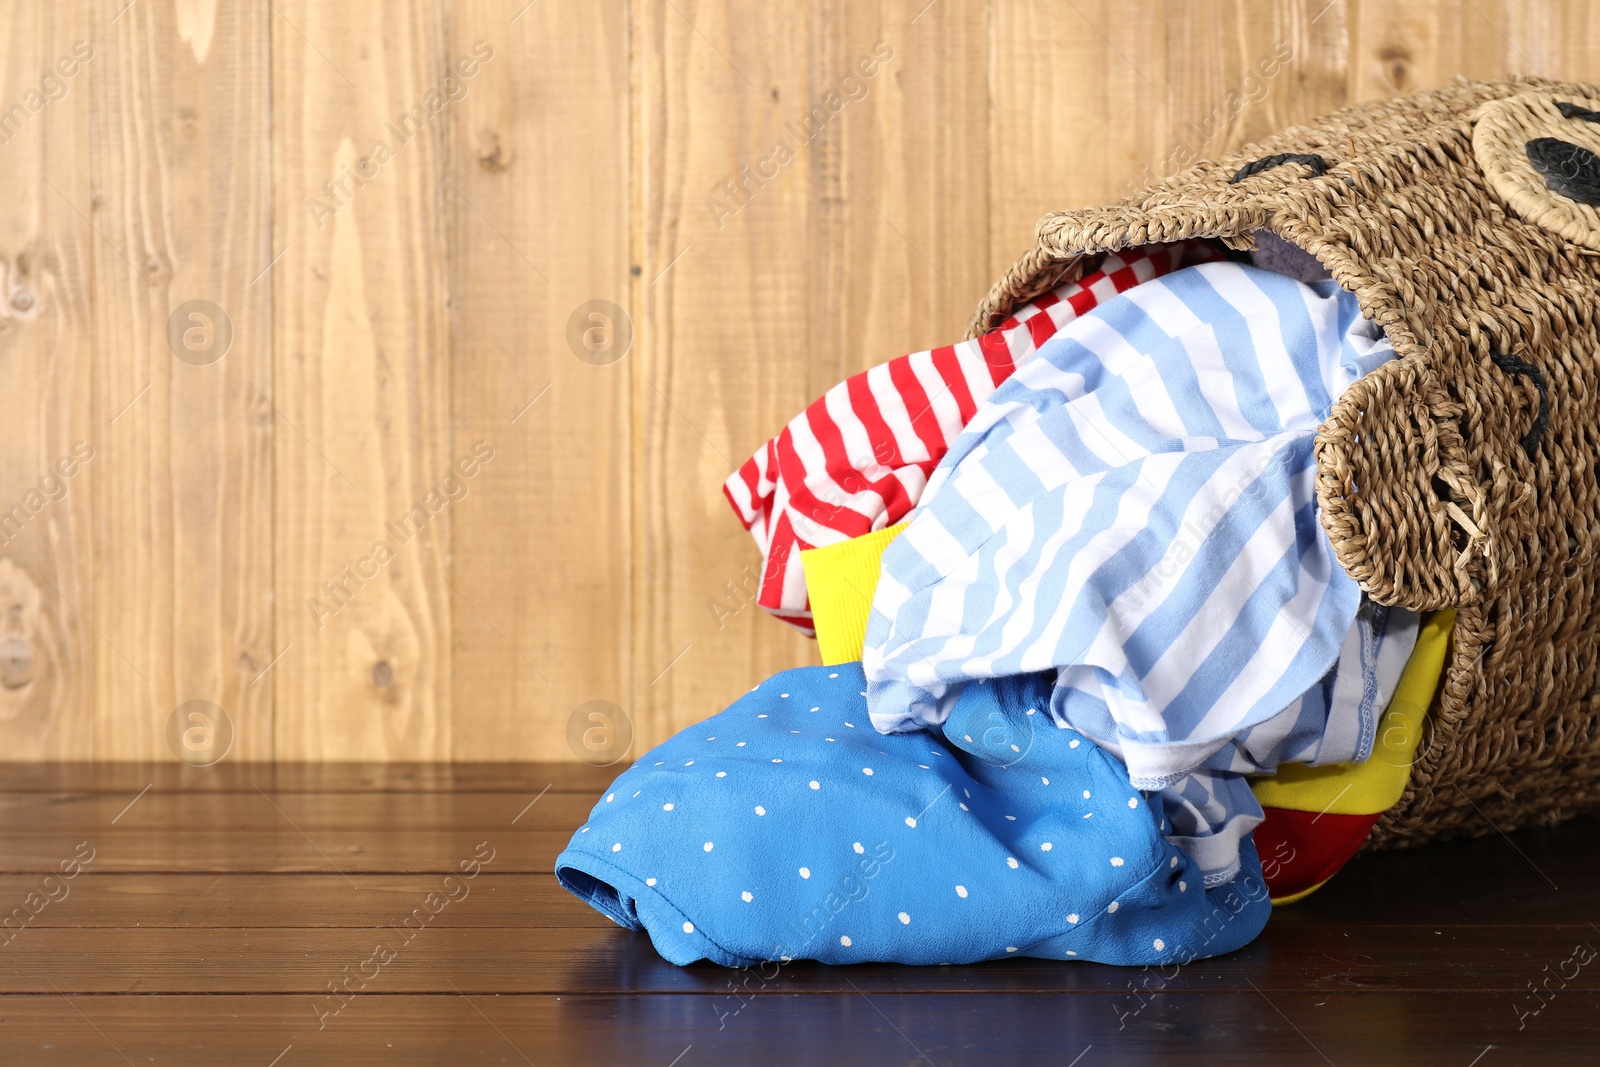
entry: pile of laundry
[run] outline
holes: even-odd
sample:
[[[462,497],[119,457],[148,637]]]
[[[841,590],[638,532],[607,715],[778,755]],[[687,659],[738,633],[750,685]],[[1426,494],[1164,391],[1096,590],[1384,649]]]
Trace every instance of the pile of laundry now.
[[[766,557],[757,602],[819,640],[825,666],[785,671],[644,756],[618,778],[556,862],[563,885],[624,926],[645,930],[667,960],[958,963],[1020,955],[1126,964],[1184,962],[1247,945],[1265,925],[1271,905],[1312,891],[1356,851],[1379,814],[1397,799],[1443,657],[1449,622],[1371,603],[1340,566],[1318,520],[1314,436],[1345,388],[1395,354],[1380,330],[1310,256],[1264,232],[1249,256],[1196,240],[1116,252],[975,340],[903,356],[843,381],[799,415],[726,481],[725,493]]]

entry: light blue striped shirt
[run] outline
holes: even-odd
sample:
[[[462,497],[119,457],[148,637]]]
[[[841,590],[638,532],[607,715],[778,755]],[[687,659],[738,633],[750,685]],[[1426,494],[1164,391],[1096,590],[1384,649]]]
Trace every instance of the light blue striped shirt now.
[[[1171,803],[1213,787],[1193,777],[1221,774],[1218,754],[1297,703],[1329,674],[1356,621],[1361,591],[1339,566],[1317,518],[1313,438],[1348,384],[1394,355],[1378,326],[1361,317],[1356,298],[1330,281],[1308,284],[1238,263],[1212,263],[1184,269],[1135,287],[1070,323],[986,401],[930,479],[907,529],[886,551],[863,656],[873,724],[886,733],[941,723],[961,682],[1056,669],[1051,715],[1121,754],[1137,789],[1170,790]],[[1219,831],[1238,808],[1228,804],[1196,827],[1199,837]]]

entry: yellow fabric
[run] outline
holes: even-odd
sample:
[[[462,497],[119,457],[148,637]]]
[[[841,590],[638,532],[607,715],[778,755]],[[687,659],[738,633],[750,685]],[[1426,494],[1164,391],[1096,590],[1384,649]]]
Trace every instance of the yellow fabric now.
[[[1251,786],[1260,804],[1268,807],[1351,815],[1381,814],[1398,802],[1409,778],[1411,765],[1446,657],[1456,612],[1448,609],[1423,616],[1416,644],[1378,729],[1372,754],[1365,762],[1315,766],[1291,763],[1280,767],[1274,776],[1255,780]]]
[[[1408,780],[1411,764],[1446,658],[1456,612],[1448,609],[1423,616],[1416,644],[1379,726],[1372,755],[1365,762],[1317,766],[1294,764],[1282,765],[1274,776],[1256,779],[1251,786],[1261,805],[1268,807],[1353,815],[1379,814],[1397,803]],[[885,548],[908,524],[903,523],[837,544],[800,553],[823,664],[850,662],[862,658],[867,622]]]
[[[1272,897],[1270,902],[1273,907],[1290,905],[1306,898],[1327,884],[1328,878],[1324,880],[1297,892],[1280,897]]]
[[[881,558],[888,545],[908,524],[901,523],[841,543],[802,551],[801,557],[815,629],[823,664],[830,665],[860,660],[863,655],[866,628],[871,604],[881,569]]]

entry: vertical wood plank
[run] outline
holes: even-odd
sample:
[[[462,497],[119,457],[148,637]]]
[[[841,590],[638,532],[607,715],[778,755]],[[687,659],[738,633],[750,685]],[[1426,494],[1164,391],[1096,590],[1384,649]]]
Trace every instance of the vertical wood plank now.
[[[1167,4],[1168,106],[1171,139],[1151,171],[1151,177],[1169,177],[1202,158],[1210,158],[1344,106],[1349,92],[1348,34],[1343,0],[1240,0],[1226,7]],[[1209,47],[1193,48],[1193,41],[1211,40]]]
[[[985,4],[978,0],[883,0],[868,4],[833,1],[820,5],[824,16],[812,48],[821,87],[861,97],[825,127],[813,147],[815,263],[811,287],[814,328],[812,393],[814,397],[849,375],[903,353],[960,340],[974,308],[993,282],[989,251],[989,51]],[[875,66],[878,72],[868,79],[860,73]]]
[[[1164,9],[1156,3],[1128,4],[1105,0],[1082,0],[1064,8],[1047,0],[992,0],[991,84],[992,88],[991,167],[991,261],[998,272],[1031,246],[1036,220],[1047,212],[1112,200],[1143,179],[1144,168],[1172,142],[1166,107],[1167,40]],[[1184,42],[1185,48],[1205,49],[1216,42]]]
[[[620,0],[580,5],[480,3],[456,5],[450,57],[493,48],[456,110],[447,200],[451,221],[454,435],[458,454],[482,440],[495,451],[453,511],[454,680],[453,753],[461,759],[573,759],[565,728],[571,711],[592,698],[628,704],[632,646],[629,379],[639,355],[630,342],[632,322],[594,304],[630,305],[628,6]],[[578,316],[579,349],[569,345],[569,322]]]
[[[117,33],[130,73],[154,55],[163,57],[149,77],[151,137],[139,170],[152,176],[140,198],[153,232],[157,216],[171,221],[167,246],[158,256],[170,273],[166,314],[157,324],[157,355],[171,366],[168,475],[174,484],[170,545],[150,545],[172,590],[172,703],[201,700],[215,703],[231,722],[235,740],[227,758],[258,759],[272,755],[271,679],[260,674],[274,656],[271,602],[272,423],[254,384],[271,376],[272,278],[261,273],[270,259],[270,122],[268,14],[265,5],[222,5],[216,0],[181,0],[168,12],[140,13],[151,41],[142,49],[134,32]],[[167,719],[176,709],[157,707],[157,743],[115,747],[116,756],[170,756]],[[120,705],[108,692],[103,713],[117,717]],[[173,355],[174,332],[189,361]]]
[[[276,615],[282,657],[273,671],[276,696],[276,756],[285,759],[444,759],[450,756],[451,603],[445,563],[453,517],[448,484],[459,449],[451,439],[443,163],[453,105],[444,82],[448,57],[442,4],[322,3],[315,0],[284,0],[273,5],[274,220],[275,344],[275,379],[270,401],[276,430]]]
[[[88,204],[92,185],[87,170],[92,68],[99,53],[91,54],[86,68],[73,53],[73,42],[92,40],[86,11],[53,14],[37,4],[12,2],[0,6],[0,107],[0,181],[7,192],[0,204],[0,389],[8,411],[0,429],[0,747],[12,759],[62,759],[94,751],[94,675],[104,647],[91,624],[73,605],[93,607],[90,587],[94,539],[95,457],[105,458],[105,419],[96,417],[92,298],[93,232],[62,199]],[[52,101],[41,92],[41,79],[65,55],[72,77],[53,72],[64,93]],[[76,441],[84,442],[88,463],[72,453]],[[130,690],[141,685],[135,673],[125,672]]]
[[[1243,100],[1239,141],[1229,144],[1230,149],[1347,106],[1350,93],[1350,34],[1346,0],[1247,0],[1240,6],[1239,19],[1245,54],[1235,84]]]
[[[89,597],[77,607],[98,633],[92,755],[120,759],[172,758],[168,727],[180,704],[193,700],[216,706],[206,734],[219,746],[230,730],[232,758],[262,758],[271,755],[271,689],[251,683],[271,658],[270,496],[272,429],[252,383],[270,379],[271,283],[251,284],[268,259],[269,163],[268,48],[264,6],[219,9],[208,0],[94,12],[95,59],[84,71],[92,109],[88,188],[60,189],[55,204],[91,226],[95,414],[104,449],[97,448],[93,503],[96,534]]]
[[[632,708],[644,746],[660,741],[680,725],[715,713],[765,675],[814,657],[812,643],[766,616],[752,601],[761,559],[719,492],[722,481],[755,447],[812,398],[812,342],[808,302],[812,184],[811,150],[794,131],[818,96],[803,43],[812,37],[809,5],[742,5],[641,0],[635,7],[637,262],[642,269],[633,286],[638,357],[633,369],[635,564],[635,645]]]
[[[1507,23],[1505,5],[1499,0],[1430,0],[1426,2],[1399,4],[1372,0],[1352,0],[1351,7],[1351,102],[1391,97],[1443,85],[1459,75],[1472,79],[1498,78],[1519,68],[1506,62],[1508,47],[1504,27]]]
[[[718,492],[725,475],[803,406],[845,375],[904,351],[952,339],[992,277],[1029,243],[1039,214],[1117,197],[1139,183],[1344,104],[1508,72],[1600,79],[1600,16],[1582,1],[1239,0],[1219,5],[1020,0],[821,0],[786,8],[734,0],[613,0],[597,5],[290,1],[0,5],[0,389],[12,401],[0,437],[0,745],[8,758],[168,758],[167,720],[183,700],[215,702],[235,727],[232,758],[571,759],[566,719],[586,699],[615,700],[636,720],[635,752],[721,707],[774,670],[813,660],[815,648],[750,603],[759,558]],[[194,300],[218,310],[179,327],[231,334],[225,354],[173,353],[168,319]],[[633,333],[621,358],[574,353],[567,332],[576,311],[581,326]],[[81,40],[94,52],[58,83],[41,80]],[[623,309],[615,323],[582,316],[599,299]]]
[[[639,557],[641,626],[635,690],[653,739],[716,711],[776,669],[814,661],[815,649],[750,604],[760,560],[730,516],[718,490],[723,477],[810,401],[846,375],[909,350],[954,340],[989,281],[987,33],[982,4],[888,2],[866,5],[815,3],[804,10],[733,20],[714,6],[647,8],[641,31],[641,179],[644,189],[643,380],[636,388],[640,449],[637,511],[648,534]]]
[[[1566,80],[1593,82],[1600,78],[1600,10],[1583,0],[1563,0],[1559,3],[1540,3],[1533,0],[1507,0],[1505,31],[1509,51],[1508,70]]]

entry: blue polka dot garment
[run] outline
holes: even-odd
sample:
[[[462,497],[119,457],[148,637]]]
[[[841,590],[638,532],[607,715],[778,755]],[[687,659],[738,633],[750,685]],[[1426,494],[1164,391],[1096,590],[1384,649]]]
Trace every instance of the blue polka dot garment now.
[[[705,958],[730,967],[807,958],[835,964],[883,961],[917,964],[963,963],[1019,955],[1133,965],[1179,962],[1234,950],[1254,939],[1271,909],[1255,850],[1247,837],[1237,878],[1208,892],[1187,854],[1163,839],[1165,821],[1130,784],[1125,766],[1076,731],[1055,726],[1047,713],[1053,683],[1048,675],[1022,675],[965,686],[945,722],[937,729],[883,736],[870,727],[860,663],[788,670],[765,681],[726,710],[660,745],[617,778],[555,863],[563,886],[627,928],[647,931],[662,957],[681,965]]]

